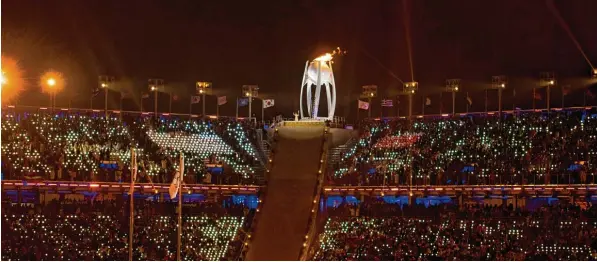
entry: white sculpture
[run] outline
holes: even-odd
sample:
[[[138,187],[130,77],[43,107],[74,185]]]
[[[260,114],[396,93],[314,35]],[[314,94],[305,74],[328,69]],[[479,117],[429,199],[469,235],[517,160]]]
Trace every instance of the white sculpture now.
[[[294,122],[295,121],[299,121],[299,117],[298,119],[299,113],[298,112],[294,112],[293,114],[295,118]]]
[[[312,62],[306,61],[305,69],[301,86],[300,99],[300,110],[299,112],[302,119],[305,115],[303,109],[303,100],[306,99],[307,103],[307,113],[308,117],[315,119],[319,118],[318,113],[322,84],[325,88],[327,100],[328,115],[326,119],[332,120],[334,115],[336,102],[336,89],[332,66],[332,55],[328,53],[326,55],[316,58]],[[312,93],[312,86],[315,85],[315,94]],[[303,90],[306,90],[306,98],[303,98]]]

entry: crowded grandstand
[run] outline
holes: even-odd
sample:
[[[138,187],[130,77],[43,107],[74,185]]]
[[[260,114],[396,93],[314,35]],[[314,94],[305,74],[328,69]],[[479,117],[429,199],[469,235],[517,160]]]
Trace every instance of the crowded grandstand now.
[[[301,258],[318,260],[597,260],[597,219],[595,177],[597,138],[597,113],[593,107],[551,111],[511,112],[500,118],[497,114],[425,117],[416,118],[410,123],[406,118],[370,119],[360,123],[358,132],[339,145],[328,145],[322,160],[324,188],[319,192],[306,233]],[[183,184],[181,255],[183,260],[243,260],[253,244],[260,206],[267,193],[260,186],[267,186],[267,175],[275,160],[278,124],[273,132],[266,132],[245,121],[229,119],[199,119],[165,116],[157,118],[146,115],[105,115],[94,112],[59,111],[50,113],[45,111],[27,112],[14,109],[2,112],[2,260],[128,260],[130,197],[127,187],[131,177],[131,150],[138,154],[134,209],[133,260],[176,260],[178,197],[172,199],[166,190],[177,172],[179,152],[183,152],[185,169]]]

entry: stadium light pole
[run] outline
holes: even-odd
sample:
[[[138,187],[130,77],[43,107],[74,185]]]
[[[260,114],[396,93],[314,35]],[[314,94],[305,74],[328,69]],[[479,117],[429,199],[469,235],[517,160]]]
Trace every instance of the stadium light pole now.
[[[54,111],[56,94],[61,91],[64,87],[66,82],[61,73],[54,71],[50,70],[43,74],[40,80],[40,84],[42,87],[42,91],[48,93],[50,97],[50,104],[52,112]]]
[[[506,76],[502,75],[497,75],[499,76],[492,76],[491,90],[492,89],[494,89],[498,91],[498,108],[499,116],[501,119],[503,109],[502,106],[502,97],[503,91],[506,87],[507,83],[507,79]]]
[[[454,117],[455,113],[455,97],[460,88],[460,79],[447,79],[446,82],[446,92],[448,92],[452,93],[452,114]]]
[[[548,112],[550,112],[551,108],[550,107],[550,88],[556,84],[556,81],[554,72],[542,72],[540,75],[540,86],[546,88],[546,104]]]
[[[156,120],[158,116],[157,115],[158,96],[158,92],[161,88],[162,90],[164,85],[164,80],[162,79],[150,79],[148,80],[150,91],[154,92],[154,113]]]
[[[412,99],[415,94],[418,90],[418,82],[412,81],[414,82],[408,82],[404,83],[403,93],[407,95],[408,95],[408,115],[409,131],[412,131],[413,124],[412,117]],[[408,170],[409,180],[409,204],[411,203],[412,193],[413,174],[412,173],[413,166],[412,165],[412,150],[409,150],[410,158],[411,158],[411,162],[410,166]]]
[[[99,88],[103,89],[104,91],[104,104],[105,118],[108,118],[108,94],[109,90],[108,88],[112,86],[112,84],[114,81],[114,77],[102,75],[98,77],[98,82]]]
[[[242,88],[243,96],[248,98],[249,114],[249,119],[251,122],[252,116],[252,98],[258,96],[258,92],[259,88],[257,85],[243,85]]]
[[[408,97],[408,117],[410,123],[412,120],[412,99],[418,90],[418,82],[405,82],[403,90],[403,94],[407,95]]]
[[[369,105],[368,110],[368,117],[371,118],[371,110],[372,106],[371,103],[373,98],[377,97],[377,92],[378,86],[376,85],[365,85],[367,86],[362,86],[362,93],[360,97],[363,98],[367,98],[368,100]]]
[[[47,79],[46,83],[51,90],[50,93],[50,99],[51,107],[51,111],[54,112],[55,100],[56,89],[55,88],[56,84],[56,80],[54,78],[50,78],[48,79]]]
[[[206,95],[210,95],[213,93],[212,90],[212,83],[210,82],[204,82],[198,81],[200,82],[196,82],[196,92],[201,95],[202,95],[202,117],[206,116],[206,103],[205,99]]]

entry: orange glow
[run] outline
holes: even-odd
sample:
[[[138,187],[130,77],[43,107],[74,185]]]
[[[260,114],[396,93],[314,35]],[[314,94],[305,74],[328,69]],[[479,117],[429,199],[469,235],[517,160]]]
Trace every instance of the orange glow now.
[[[40,84],[42,87],[42,92],[49,94],[53,93],[57,93],[63,90],[65,86],[65,80],[61,73],[51,70],[49,71],[48,71],[42,75]]]
[[[2,103],[12,103],[25,88],[26,82],[24,79],[23,72],[20,67],[17,61],[10,57],[2,55],[1,58],[1,73],[0,86],[2,94]]]
[[[327,53],[323,55],[314,59],[316,61],[320,61],[324,62],[331,61],[333,58],[332,54],[328,53]]]

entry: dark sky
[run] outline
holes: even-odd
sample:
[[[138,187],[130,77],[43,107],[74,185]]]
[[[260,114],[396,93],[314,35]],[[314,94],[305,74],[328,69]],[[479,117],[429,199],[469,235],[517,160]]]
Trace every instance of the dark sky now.
[[[66,105],[69,95],[74,96],[73,105],[80,107],[89,107],[90,90],[96,85],[97,75],[106,74],[132,81],[137,100],[146,89],[146,78],[161,78],[182,97],[194,90],[194,80],[212,81],[215,89],[231,101],[239,94],[242,84],[258,84],[262,93],[276,98],[276,109],[268,109],[268,117],[280,111],[290,117],[290,110],[297,110],[299,86],[305,61],[339,46],[348,51],[348,55],[335,59],[335,73],[339,95],[337,111],[339,115],[352,117],[356,114],[355,95],[363,84],[377,84],[382,96],[393,96],[403,84],[388,73],[388,69],[404,80],[410,80],[410,70],[404,25],[403,2],[398,0],[256,1],[194,1],[108,0],[62,1],[2,0],[2,53],[17,58],[31,80],[50,67],[63,72],[68,79],[68,91],[59,95],[58,104]],[[462,78],[462,85],[475,99],[473,109],[483,109],[483,88],[493,75],[508,74],[510,86],[517,89],[518,100],[529,102],[520,96],[531,94],[532,79],[538,79],[540,71],[551,70],[557,72],[559,84],[569,81],[575,90],[569,100],[579,103],[587,83],[577,80],[588,77],[590,68],[565,31],[555,18],[544,0],[447,1],[433,0],[409,1],[414,77],[420,84],[421,94],[417,101],[428,95],[438,96],[446,78]],[[597,0],[568,0],[555,2],[557,8],[591,61],[597,64]],[[26,97],[19,100],[23,104],[47,104],[47,98],[40,97],[36,81],[31,81]],[[188,97],[174,104],[175,111],[188,112]],[[224,114],[233,115],[235,110],[233,101],[220,109]],[[111,107],[118,107],[118,94],[110,94]],[[167,110],[167,96],[160,96],[160,109]],[[214,98],[208,101],[209,113],[213,113]],[[552,103],[560,104],[561,96],[553,95]],[[96,109],[104,105],[101,98],[94,101]],[[125,102],[125,108],[134,109],[137,103]],[[441,110],[438,101],[428,112]]]

